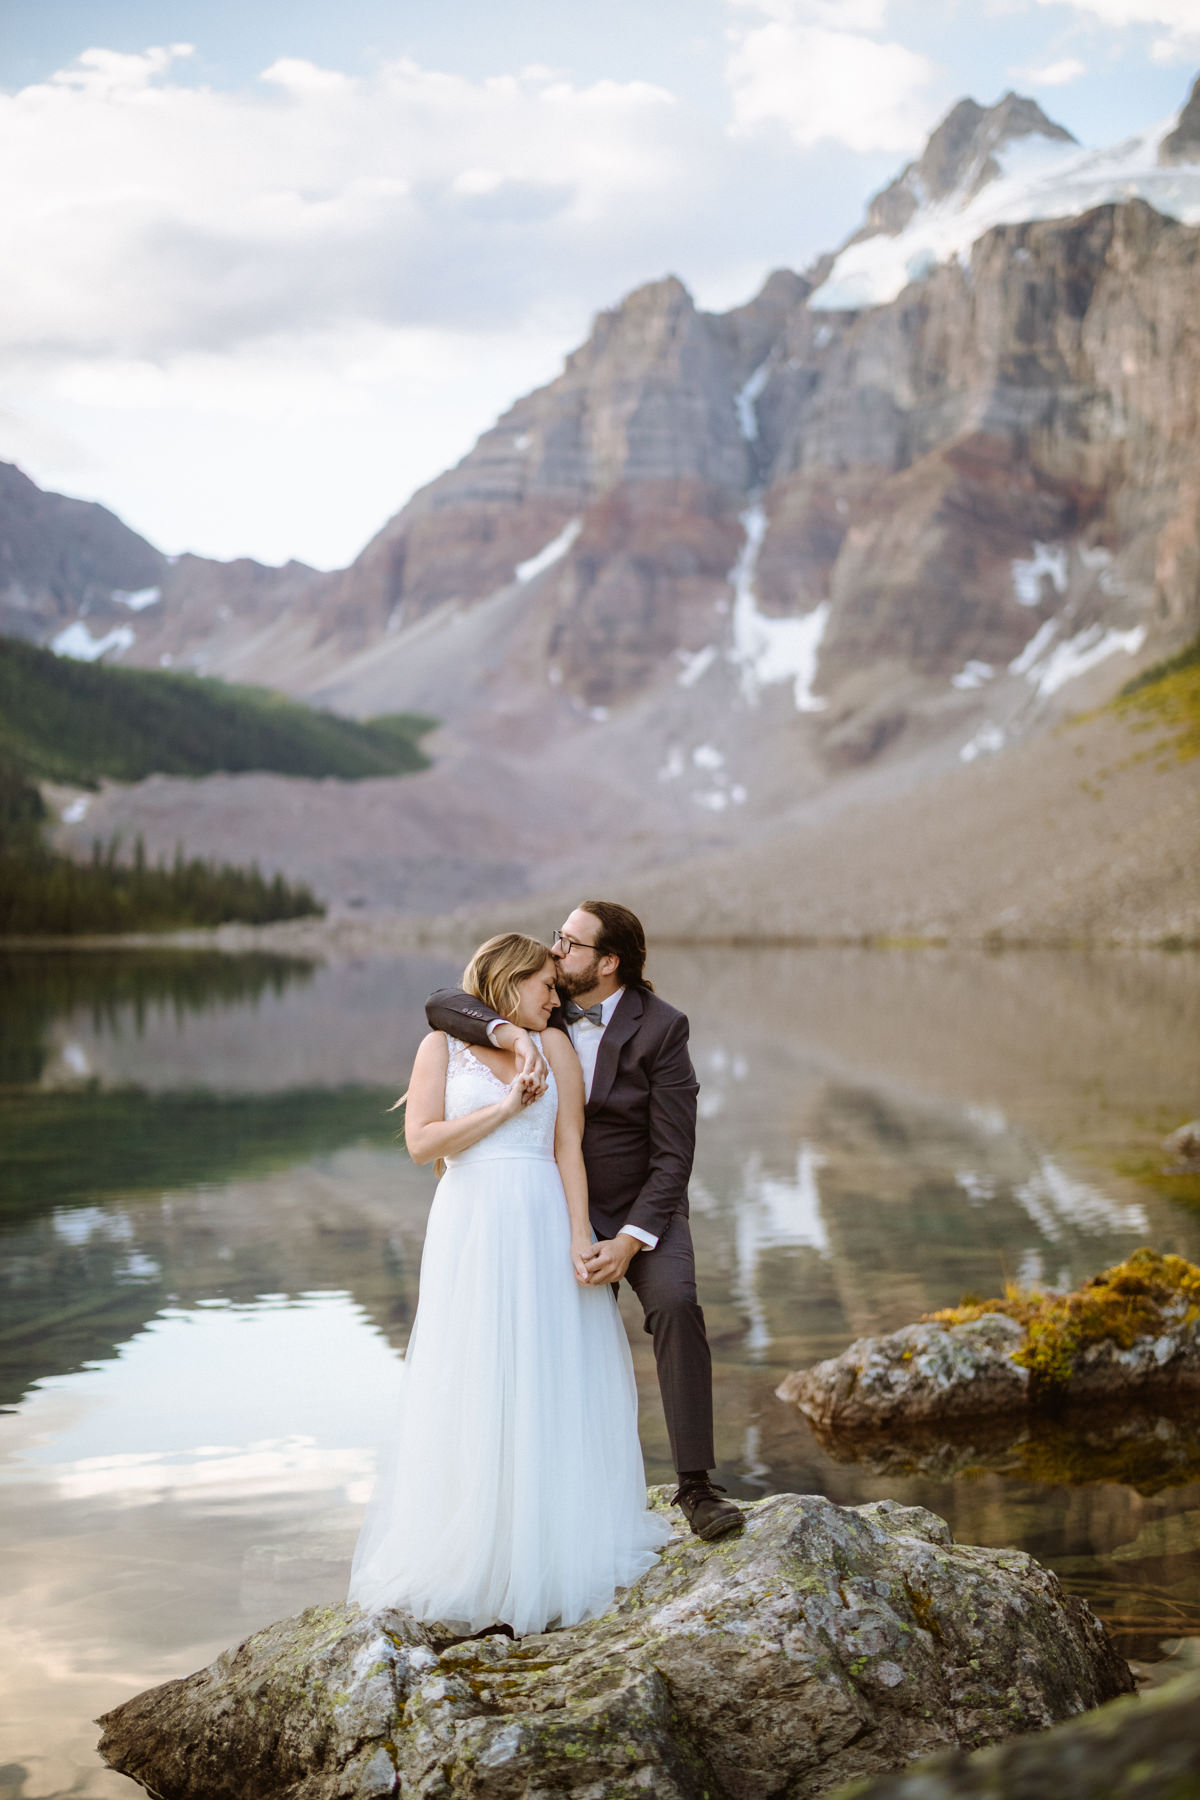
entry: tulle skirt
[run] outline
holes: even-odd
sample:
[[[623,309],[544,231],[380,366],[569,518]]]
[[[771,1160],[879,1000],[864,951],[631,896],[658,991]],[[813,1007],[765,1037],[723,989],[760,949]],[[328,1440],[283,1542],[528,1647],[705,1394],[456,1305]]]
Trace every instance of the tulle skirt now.
[[[553,1156],[480,1148],[449,1166],[431,1208],[421,1267],[419,1305],[403,1369],[397,1421],[386,1445],[354,1561],[349,1597],[369,1609],[389,1604],[466,1634],[503,1621],[518,1635],[597,1616],[610,1606],[616,1591],[649,1569],[670,1532],[664,1520],[648,1511],[631,1355],[611,1287],[581,1288],[571,1272],[566,1198]]]

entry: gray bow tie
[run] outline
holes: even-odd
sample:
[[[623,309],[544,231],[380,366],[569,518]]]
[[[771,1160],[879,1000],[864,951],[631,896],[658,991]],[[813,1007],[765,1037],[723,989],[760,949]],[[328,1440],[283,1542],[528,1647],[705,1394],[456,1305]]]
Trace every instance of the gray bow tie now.
[[[573,1024],[581,1020],[587,1020],[598,1026],[603,1025],[603,1010],[601,1002],[585,1008],[580,1006],[572,1000],[567,1000],[563,1007],[564,1014],[569,1024]]]

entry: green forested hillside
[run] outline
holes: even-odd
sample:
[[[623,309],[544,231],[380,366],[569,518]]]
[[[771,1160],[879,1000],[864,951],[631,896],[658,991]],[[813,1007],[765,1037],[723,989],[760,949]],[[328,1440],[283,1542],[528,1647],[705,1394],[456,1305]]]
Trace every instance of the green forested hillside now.
[[[154,773],[186,775],[257,770],[317,778],[332,776],[347,779],[412,772],[428,765],[417,740],[434,722],[418,715],[397,714],[360,723],[310,708],[263,689],[234,686],[210,679],[76,662],[19,640],[0,638],[0,762],[38,779],[92,786],[101,776],[130,782]]]

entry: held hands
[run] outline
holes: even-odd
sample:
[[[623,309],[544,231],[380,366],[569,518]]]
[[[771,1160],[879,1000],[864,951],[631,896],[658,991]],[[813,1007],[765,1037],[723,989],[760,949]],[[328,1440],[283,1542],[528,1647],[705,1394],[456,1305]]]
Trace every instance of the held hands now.
[[[495,1028],[492,1039],[498,1048],[511,1050],[515,1055],[518,1075],[528,1081],[526,1104],[538,1098],[545,1092],[547,1084],[547,1062],[527,1030],[506,1021]]]
[[[588,1245],[584,1259],[587,1285],[599,1286],[619,1281],[625,1274],[633,1258],[641,1246],[638,1240],[628,1234],[619,1234],[614,1239],[601,1241]]]
[[[573,1271],[578,1285],[589,1285],[589,1274],[586,1259],[594,1247],[590,1235],[586,1233],[572,1233],[570,1253]]]
[[[519,1113],[528,1104],[537,1097],[532,1076],[518,1071],[512,1082],[508,1084],[504,1099],[498,1103],[500,1108],[499,1119],[505,1121]]]

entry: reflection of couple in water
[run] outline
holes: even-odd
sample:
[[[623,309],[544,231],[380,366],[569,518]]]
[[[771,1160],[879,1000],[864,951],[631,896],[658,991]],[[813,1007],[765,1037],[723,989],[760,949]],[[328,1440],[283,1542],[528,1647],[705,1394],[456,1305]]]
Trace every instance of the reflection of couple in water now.
[[[714,1464],[710,1354],[697,1294],[686,1194],[694,1150],[697,1082],[688,1054],[688,1019],[657,996],[644,976],[645,938],[636,916],[615,902],[586,901],[555,932],[553,949],[515,932],[491,938],[471,958],[460,990],[440,990],[426,1005],[432,1030],[418,1049],[407,1100],[406,1141],[414,1160],[446,1165],[428,1220],[416,1317],[406,1357],[399,1412],[355,1555],[350,1596],[367,1607],[393,1605],[466,1634],[502,1624],[518,1635],[595,1616],[651,1565],[669,1530],[647,1507],[631,1356],[614,1296],[622,1277],[635,1289],[653,1342],[682,1510],[694,1532],[707,1540],[741,1528],[742,1514],[708,1479]]]

